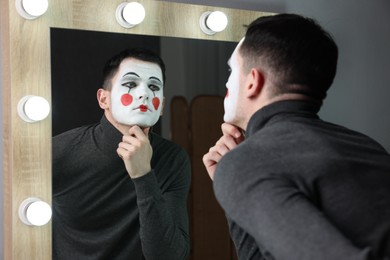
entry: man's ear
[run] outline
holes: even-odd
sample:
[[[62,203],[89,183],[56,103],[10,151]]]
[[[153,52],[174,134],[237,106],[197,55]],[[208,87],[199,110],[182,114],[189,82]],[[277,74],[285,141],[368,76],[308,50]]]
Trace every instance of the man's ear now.
[[[106,109],[109,108],[109,101],[108,94],[109,96],[109,91],[105,90],[101,88],[97,91],[97,98],[99,105],[102,109]]]
[[[262,71],[255,68],[252,68],[250,72],[247,77],[246,87],[247,93],[247,97],[252,98],[258,96],[261,92],[264,86],[265,80],[264,75]]]

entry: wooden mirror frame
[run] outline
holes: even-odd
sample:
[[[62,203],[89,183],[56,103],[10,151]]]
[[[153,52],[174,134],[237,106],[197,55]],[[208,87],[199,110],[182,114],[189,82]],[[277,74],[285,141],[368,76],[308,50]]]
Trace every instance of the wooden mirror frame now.
[[[144,6],[146,10],[146,17],[143,23],[130,29],[123,28],[115,20],[115,10],[122,0],[49,0],[49,8],[44,15],[34,20],[26,20],[17,13],[15,6],[15,0],[1,0],[1,18],[2,87],[4,159],[3,163],[4,223],[4,259],[51,259],[51,224],[39,227],[33,227],[23,224],[18,217],[18,207],[23,200],[28,197],[38,197],[51,204],[51,125],[52,121],[51,115],[42,121],[34,123],[27,123],[18,116],[17,105],[20,99],[26,95],[36,95],[44,97],[51,103],[50,33],[51,27],[62,28],[136,34],[230,41],[239,41],[245,31],[243,25],[248,24],[256,18],[270,13],[167,2],[151,0],[139,0]],[[199,18],[204,11],[222,10],[228,16],[229,24],[225,31],[210,36],[203,33],[199,26]]]

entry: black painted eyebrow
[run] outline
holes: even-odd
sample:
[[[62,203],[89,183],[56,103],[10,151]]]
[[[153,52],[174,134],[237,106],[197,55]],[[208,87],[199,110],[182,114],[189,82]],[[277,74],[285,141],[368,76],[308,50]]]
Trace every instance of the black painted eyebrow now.
[[[123,75],[123,77],[124,77],[128,75],[132,75],[136,76],[140,78],[140,76],[134,72],[129,72]]]
[[[159,81],[162,85],[162,81],[158,78],[153,76],[149,78],[150,80],[153,79]]]

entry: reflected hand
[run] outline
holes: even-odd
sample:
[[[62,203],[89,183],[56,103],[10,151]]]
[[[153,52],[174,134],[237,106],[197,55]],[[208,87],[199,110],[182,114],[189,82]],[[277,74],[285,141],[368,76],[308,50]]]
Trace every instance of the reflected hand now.
[[[212,180],[214,179],[214,174],[218,163],[223,156],[228,152],[236,147],[240,143],[245,139],[240,129],[233,125],[227,123],[223,123],[221,127],[223,135],[216,143],[215,146],[211,147],[208,152],[203,157],[203,162],[209,175]]]
[[[128,173],[131,178],[137,178],[145,175],[151,171],[151,167],[150,163],[153,151],[151,146],[149,140],[148,136],[149,128],[142,129],[138,126],[134,126],[129,129],[129,135],[124,135],[121,142],[119,144],[117,150],[118,155],[123,159],[126,169]]]

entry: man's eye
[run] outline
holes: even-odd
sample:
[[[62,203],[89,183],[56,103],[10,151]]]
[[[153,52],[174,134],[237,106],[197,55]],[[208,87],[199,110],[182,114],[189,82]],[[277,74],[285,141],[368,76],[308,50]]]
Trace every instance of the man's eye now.
[[[138,85],[134,82],[126,82],[122,84],[122,86],[130,88],[130,89],[135,87]]]
[[[160,87],[155,85],[149,85],[149,88],[153,91],[159,91],[160,89]]]

